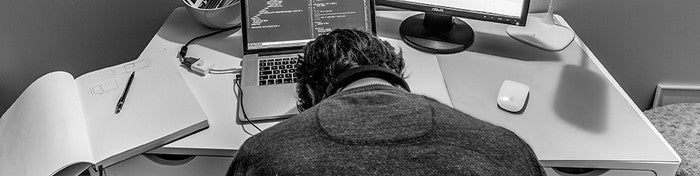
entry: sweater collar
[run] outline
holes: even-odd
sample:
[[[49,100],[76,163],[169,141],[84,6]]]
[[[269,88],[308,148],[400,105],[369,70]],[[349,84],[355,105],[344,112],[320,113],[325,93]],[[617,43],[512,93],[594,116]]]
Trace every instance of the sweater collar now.
[[[373,91],[373,90],[380,91],[400,92],[408,92],[398,87],[381,84],[370,84],[372,85],[367,85],[344,90],[333,95],[329,97],[328,98],[350,94],[352,94],[360,92]]]

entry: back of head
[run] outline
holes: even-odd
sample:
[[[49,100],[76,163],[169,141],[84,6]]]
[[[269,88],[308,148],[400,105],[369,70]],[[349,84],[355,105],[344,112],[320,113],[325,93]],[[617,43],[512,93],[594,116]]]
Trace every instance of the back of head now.
[[[309,108],[328,96],[324,92],[334,78],[346,71],[360,66],[373,65],[384,67],[393,71],[397,74],[403,77],[404,61],[400,52],[398,54],[395,50],[388,42],[381,40],[369,33],[353,29],[337,29],[328,34],[320,36],[313,41],[309,42],[304,48],[304,56],[299,59],[296,72],[298,77],[297,92],[299,100],[297,107],[301,111]],[[314,96],[311,95],[309,91],[313,92]]]

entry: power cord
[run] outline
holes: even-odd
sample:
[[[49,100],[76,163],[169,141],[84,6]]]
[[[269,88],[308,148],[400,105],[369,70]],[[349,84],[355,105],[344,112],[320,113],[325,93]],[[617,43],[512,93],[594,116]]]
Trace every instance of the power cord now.
[[[243,116],[246,121],[253,126],[260,132],[262,131],[258,126],[249,119],[245,110],[243,100],[243,95],[241,85],[241,75],[239,74],[235,76],[234,83],[234,93],[236,93],[237,96],[240,95],[240,97],[237,97],[239,102],[242,113]],[[250,133],[246,130],[244,125],[241,125],[244,131],[245,132],[250,135],[253,135]],[[237,89],[238,93],[235,92],[236,91],[235,89]]]
[[[195,41],[200,39],[215,35],[223,32],[231,30],[240,28],[241,27],[240,24],[229,28],[222,29],[211,33],[196,37],[187,42],[181,49],[179,53],[179,55],[183,58],[185,58],[188,49],[187,47]]]
[[[236,74],[234,81],[234,92],[241,104],[241,109],[243,116],[247,122],[253,126],[260,132],[262,131],[258,126],[249,119],[245,110],[243,106],[243,95],[241,85],[241,68],[217,69],[213,68],[214,64],[209,64],[198,58],[192,57],[187,57],[188,46],[197,40],[218,34],[224,32],[231,30],[241,28],[240,24],[230,28],[222,29],[211,33],[196,37],[187,42],[180,50],[178,54],[181,64],[193,71],[203,75],[210,74]],[[247,131],[244,125],[241,125],[245,133],[252,136],[253,134]]]
[[[232,68],[230,69],[209,69],[209,72],[207,73],[214,74],[234,74],[239,73],[241,72],[241,68]]]
[[[187,42],[184,46],[183,45],[178,53],[181,64],[193,71],[202,75],[211,74],[231,74],[240,73],[241,69],[240,68],[220,69],[215,69],[213,64],[208,63],[198,58],[192,57],[187,57],[188,46],[194,42],[200,39],[212,36],[217,34],[235,29],[239,29],[241,27],[240,24],[229,28],[222,29],[211,33],[196,37]]]

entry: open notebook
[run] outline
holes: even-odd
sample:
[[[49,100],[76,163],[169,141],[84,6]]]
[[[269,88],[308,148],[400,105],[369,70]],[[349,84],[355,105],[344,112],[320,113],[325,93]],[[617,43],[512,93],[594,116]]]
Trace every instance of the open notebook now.
[[[88,73],[76,78],[65,72],[54,72],[44,75],[29,86],[0,119],[0,175],[51,175],[72,170],[77,166],[93,167],[93,171],[106,167],[209,127],[207,117],[178,71],[174,63],[164,58],[157,59],[142,59]],[[135,71],[135,76],[120,114],[115,114],[115,107],[124,90],[130,74]]]

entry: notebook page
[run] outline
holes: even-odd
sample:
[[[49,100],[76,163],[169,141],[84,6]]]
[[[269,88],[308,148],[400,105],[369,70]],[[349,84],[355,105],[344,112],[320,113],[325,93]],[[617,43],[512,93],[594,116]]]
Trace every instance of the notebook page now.
[[[31,84],[19,97],[0,119],[0,175],[50,175],[69,165],[80,162],[94,163],[94,161],[88,140],[83,112],[74,79],[68,72],[54,72],[43,76]]]
[[[177,69],[177,65],[169,58],[144,58],[89,73],[75,79],[83,102],[88,125],[88,134],[97,164],[107,166],[154,148],[159,146],[146,146],[153,142],[159,143],[175,140],[170,138],[174,135],[182,137],[182,130],[186,131],[196,127],[201,129],[208,127],[206,115]],[[132,72],[135,74],[121,111],[116,115],[115,111],[116,105],[123,93]]]

